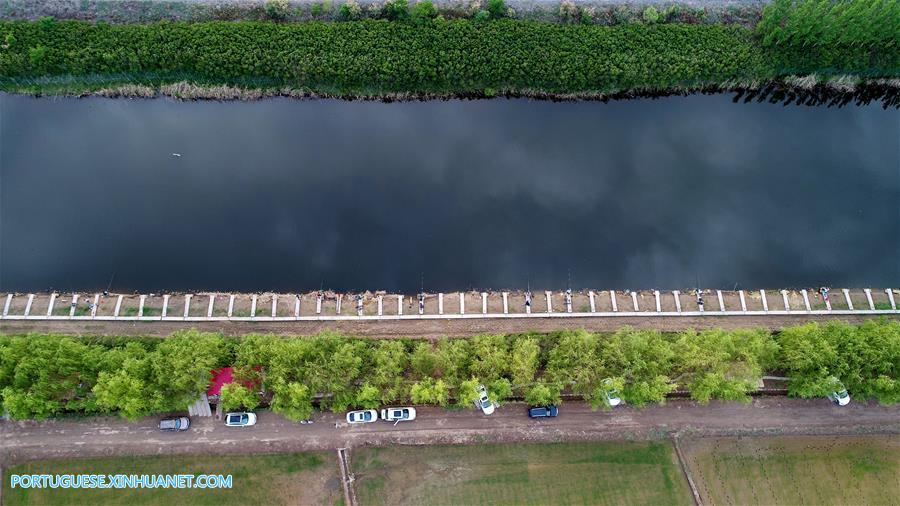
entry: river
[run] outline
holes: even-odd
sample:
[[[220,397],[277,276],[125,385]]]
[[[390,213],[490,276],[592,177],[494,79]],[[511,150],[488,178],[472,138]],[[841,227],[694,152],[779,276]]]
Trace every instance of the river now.
[[[391,103],[276,99],[253,102],[177,102],[169,100],[55,99],[0,95],[0,289],[5,291],[60,290],[186,290],[299,291],[319,288],[405,291],[519,287],[546,288],[743,288],[809,286],[880,286],[900,284],[900,113],[875,106],[832,108],[733,103],[728,95],[707,95],[601,103],[561,103],[510,100]]]

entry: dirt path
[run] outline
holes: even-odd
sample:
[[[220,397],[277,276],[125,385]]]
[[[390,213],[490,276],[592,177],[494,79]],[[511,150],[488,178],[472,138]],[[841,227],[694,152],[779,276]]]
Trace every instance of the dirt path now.
[[[267,333],[281,335],[308,335],[326,331],[334,331],[346,335],[382,338],[405,337],[435,338],[443,336],[466,336],[491,333],[547,332],[568,329],[584,329],[597,332],[614,331],[626,325],[643,329],[656,329],[664,331],[678,331],[690,328],[698,329],[716,327],[728,329],[754,327],[764,327],[774,330],[815,320],[822,321],[836,319],[857,324],[872,317],[864,315],[844,315],[838,316],[797,314],[776,316],[714,316],[692,317],[645,316],[557,318],[531,318],[523,319],[505,318],[425,320],[363,321],[192,322],[132,322],[7,320],[0,322],[0,334],[14,335],[32,332],[78,335],[155,336],[166,336],[179,329],[192,328],[223,333],[227,335],[241,335],[249,333]],[[887,318],[900,318],[900,315],[891,315]]]
[[[763,398],[748,404],[714,402],[705,407],[690,401],[673,401],[666,405],[636,409],[627,406],[610,411],[593,411],[583,403],[565,403],[556,419],[532,420],[527,417],[524,404],[507,404],[489,418],[471,409],[451,411],[430,407],[420,407],[417,421],[396,425],[381,422],[351,427],[344,424],[342,414],[317,414],[313,425],[299,425],[270,412],[260,412],[258,425],[246,428],[226,428],[220,420],[194,418],[192,428],[184,433],[162,433],[155,429],[157,418],[148,418],[132,424],[116,418],[95,418],[83,420],[36,422],[0,422],[0,464],[5,466],[30,459],[149,454],[189,454],[260,453],[335,449],[345,447],[493,442],[535,442],[640,439],[660,437],[673,432],[704,435],[771,434],[900,433],[900,406],[885,406],[855,402],[841,409],[822,399],[804,400],[781,398]]]

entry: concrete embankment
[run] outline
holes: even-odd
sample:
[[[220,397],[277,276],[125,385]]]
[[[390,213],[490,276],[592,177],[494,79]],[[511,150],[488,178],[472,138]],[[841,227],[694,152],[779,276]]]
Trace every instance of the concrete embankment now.
[[[298,294],[264,294],[200,293],[145,294],[78,293],[1,294],[0,332],[8,334],[28,332],[52,332],[113,335],[166,335],[183,327],[237,334],[260,332],[284,334],[309,334],[328,330],[375,337],[465,335],[502,332],[547,331],[578,328],[605,332],[626,325],[672,331],[689,328],[762,326],[775,329],[812,320],[840,319],[855,322],[878,316],[899,317],[900,289],[859,289],[830,289],[825,297],[818,289],[731,291],[718,290],[660,291],[583,290],[575,291],[477,291],[407,295],[366,292],[360,293],[313,292]]]

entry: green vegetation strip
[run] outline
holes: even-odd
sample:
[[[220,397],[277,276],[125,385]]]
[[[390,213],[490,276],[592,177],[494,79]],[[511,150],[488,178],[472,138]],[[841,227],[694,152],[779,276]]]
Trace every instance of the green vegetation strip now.
[[[691,503],[690,493],[676,462],[671,442],[618,442],[614,443],[583,443],[496,445],[366,448],[353,451],[352,460],[357,495],[362,505],[390,505],[571,504],[598,504],[673,505]]]
[[[145,338],[76,338],[52,335],[0,336],[0,393],[3,409],[16,419],[43,418],[68,414],[116,413],[132,419],[157,412],[182,411],[206,389],[212,368],[234,365],[238,382],[223,390],[221,401],[226,409],[255,408],[263,403],[291,419],[309,418],[316,400],[321,408],[340,412],[352,406],[370,408],[393,402],[468,406],[474,399],[476,386],[483,382],[496,402],[518,393],[533,405],[557,402],[566,391],[583,397],[597,408],[604,405],[610,382],[631,405],[665,401],[666,395],[676,389],[689,389],[692,398],[704,403],[712,399],[747,401],[766,371],[777,371],[790,377],[789,394],[817,398],[833,391],[839,378],[856,399],[874,398],[886,403],[900,402],[900,321],[881,319],[854,326],[837,322],[821,325],[814,323],[788,328],[774,335],[764,329],[690,331],[666,334],[657,331],[626,328],[612,334],[592,334],[579,330],[551,334],[487,335],[433,342],[421,340],[370,340],[326,334],[313,337],[284,338],[267,335],[249,335],[239,339],[186,330],[161,340]]]
[[[155,505],[162,504],[218,505],[229,504],[255,505],[270,504],[335,504],[343,501],[337,467],[333,454],[326,453],[245,456],[159,456],[35,461],[4,469],[3,505],[38,504],[50,505],[101,504]],[[232,489],[48,489],[9,488],[11,474],[47,474],[56,475],[105,474],[148,475],[193,474],[232,475]]]
[[[798,436],[691,439],[681,440],[687,462],[705,503],[712,504],[788,504],[849,505],[853,504],[884,505],[896,504],[900,493],[900,439],[896,435],[837,436]]]
[[[159,23],[114,25],[76,21],[0,22],[0,90],[32,92],[79,92],[128,85],[159,86],[184,81],[198,86],[233,85],[258,89],[287,89],[347,96],[374,96],[390,94],[493,94],[497,93],[604,94],[635,91],[684,90],[705,86],[750,85],[781,76],[816,73],[822,76],[892,77],[900,75],[900,53],[895,45],[900,33],[900,1],[861,0],[855,3],[875,6],[860,12],[852,11],[850,30],[840,29],[849,20],[845,11],[820,9],[813,27],[805,17],[804,7],[781,2],[767,11],[757,30],[733,25],[658,24],[652,21],[623,25],[559,24],[510,19],[444,20],[408,13],[403,2],[386,3],[384,17],[391,19],[293,23],[253,22]]]

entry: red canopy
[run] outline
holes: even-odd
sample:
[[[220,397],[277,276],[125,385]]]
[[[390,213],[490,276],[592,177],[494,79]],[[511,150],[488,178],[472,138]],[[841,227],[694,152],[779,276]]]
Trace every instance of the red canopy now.
[[[207,392],[207,396],[219,395],[223,385],[233,382],[233,368],[229,367],[217,369],[211,371],[213,375]]]

